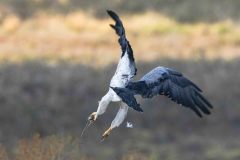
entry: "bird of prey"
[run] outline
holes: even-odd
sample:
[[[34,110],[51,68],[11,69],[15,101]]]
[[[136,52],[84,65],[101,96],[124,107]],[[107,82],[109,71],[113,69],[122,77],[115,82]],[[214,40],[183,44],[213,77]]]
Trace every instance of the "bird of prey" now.
[[[152,98],[153,96],[160,95],[168,96],[173,101],[194,111],[198,117],[202,117],[202,114],[210,115],[210,109],[214,108],[202,94],[202,90],[198,86],[188,79],[182,75],[182,73],[166,67],[159,66],[155,68],[146,74],[138,81],[133,81],[133,77],[136,75],[137,71],[134,58],[133,51],[129,42],[126,37],[125,29],[124,28],[122,22],[119,17],[114,11],[108,10],[107,12],[110,17],[115,21],[115,25],[111,24],[109,25],[114,29],[116,33],[119,37],[118,41],[121,47],[121,57],[118,64],[116,71],[110,82],[109,90],[102,98],[99,102],[98,106],[97,111],[92,113],[88,118],[89,121],[92,122],[96,121],[97,117],[105,112],[110,102],[118,102],[120,106],[119,110],[116,116],[112,122],[110,127],[104,132],[102,136],[102,140],[106,139],[110,134],[112,130],[120,125],[124,120],[127,114],[129,107],[139,112],[144,112],[140,106],[137,102],[134,96],[139,95],[144,98]]]

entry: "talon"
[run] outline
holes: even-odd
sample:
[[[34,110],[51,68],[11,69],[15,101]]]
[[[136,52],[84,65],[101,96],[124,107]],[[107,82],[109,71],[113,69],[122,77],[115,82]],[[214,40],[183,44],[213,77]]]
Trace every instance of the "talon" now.
[[[107,129],[104,133],[101,138],[101,142],[103,142],[110,134],[112,130],[112,128],[108,128],[110,129]]]
[[[90,115],[88,118],[88,120],[94,122],[92,121],[96,121],[97,117],[97,114],[98,113],[94,112],[91,114]]]

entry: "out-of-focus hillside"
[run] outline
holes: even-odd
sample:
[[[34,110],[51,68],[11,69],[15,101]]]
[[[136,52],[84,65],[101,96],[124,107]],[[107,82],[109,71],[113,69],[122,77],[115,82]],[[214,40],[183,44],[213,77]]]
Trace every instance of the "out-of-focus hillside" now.
[[[65,16],[61,15],[50,16],[46,15],[40,15],[36,17],[25,20],[21,20],[19,17],[11,15],[5,18],[0,25],[0,62],[19,62],[29,60],[36,60],[40,59],[50,62],[65,60],[69,62],[78,62],[83,64],[103,66],[117,61],[119,57],[120,51],[117,42],[117,37],[108,24],[113,22],[109,19],[97,19],[81,12],[76,12]],[[231,60],[240,56],[240,25],[230,20],[211,24],[201,22],[192,24],[190,23],[181,23],[177,22],[173,19],[151,12],[130,16],[122,16],[127,32],[130,41],[135,52],[137,61],[152,61],[160,58],[183,59],[222,59]]]

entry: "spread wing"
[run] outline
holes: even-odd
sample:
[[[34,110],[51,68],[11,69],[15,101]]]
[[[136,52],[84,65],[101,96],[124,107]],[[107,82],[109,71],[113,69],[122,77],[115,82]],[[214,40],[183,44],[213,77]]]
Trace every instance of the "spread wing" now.
[[[136,67],[134,58],[133,51],[129,42],[126,37],[125,30],[121,21],[119,17],[115,12],[108,10],[107,12],[111,18],[115,21],[115,25],[111,24],[109,25],[114,29],[116,33],[119,37],[118,41],[121,47],[121,53],[122,51],[121,58],[118,65],[117,72],[121,72],[121,73],[123,76],[123,78],[128,78],[128,80],[135,76],[137,72],[137,68]]]
[[[196,85],[191,81],[185,77],[180,73],[174,70],[168,68],[162,67],[157,67],[145,75],[138,81],[134,82],[130,82],[126,88],[128,89],[127,91],[131,93],[129,97],[127,98],[133,99],[136,94],[140,95],[145,98],[151,98],[156,95],[164,95],[169,97],[170,99],[179,104],[189,108],[193,110],[199,117],[202,117],[202,113],[206,114],[210,114],[210,110],[209,109],[213,108],[213,107],[203,95],[201,94],[202,90]],[[126,93],[126,89],[120,91],[124,93],[120,94]]]

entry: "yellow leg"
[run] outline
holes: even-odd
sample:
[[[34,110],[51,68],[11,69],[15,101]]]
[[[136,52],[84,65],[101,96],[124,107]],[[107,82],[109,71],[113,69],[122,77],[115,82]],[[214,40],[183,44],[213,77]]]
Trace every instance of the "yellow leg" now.
[[[110,134],[112,130],[111,126],[110,128],[107,129],[102,136],[101,141],[101,142],[105,140]]]

